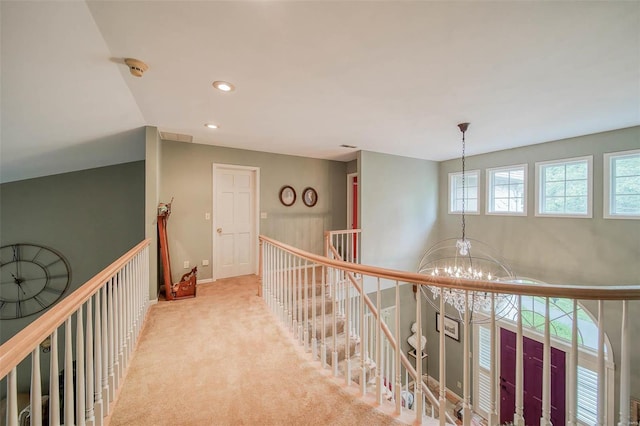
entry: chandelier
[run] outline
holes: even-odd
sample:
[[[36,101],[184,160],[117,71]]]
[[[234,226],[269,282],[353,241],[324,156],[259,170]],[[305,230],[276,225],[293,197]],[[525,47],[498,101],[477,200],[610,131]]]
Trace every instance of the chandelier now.
[[[467,238],[466,232],[465,211],[468,194],[465,165],[465,134],[470,123],[462,123],[457,125],[462,133],[462,165],[461,184],[462,188],[461,217],[461,238],[451,238],[439,242],[427,250],[420,262],[418,272],[422,274],[457,279],[491,281],[512,281],[515,277],[509,266],[502,262],[489,246],[479,241]],[[461,318],[467,309],[473,314],[480,312],[489,312],[493,309],[496,313],[507,312],[510,308],[511,302],[509,297],[498,295],[492,300],[491,293],[479,291],[469,291],[454,289],[445,289],[434,286],[421,286],[421,291],[424,296],[437,311],[439,307],[433,302],[439,297],[443,297],[446,303],[454,307],[458,312]],[[481,322],[482,317],[473,315],[474,322]]]

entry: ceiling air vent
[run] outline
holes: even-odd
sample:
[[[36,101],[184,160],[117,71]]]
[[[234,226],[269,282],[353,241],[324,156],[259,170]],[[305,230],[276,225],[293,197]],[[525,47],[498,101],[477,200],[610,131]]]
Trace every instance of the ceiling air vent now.
[[[168,140],[180,142],[192,143],[193,141],[193,136],[191,135],[175,133],[163,131],[160,131],[160,138],[164,140]]]

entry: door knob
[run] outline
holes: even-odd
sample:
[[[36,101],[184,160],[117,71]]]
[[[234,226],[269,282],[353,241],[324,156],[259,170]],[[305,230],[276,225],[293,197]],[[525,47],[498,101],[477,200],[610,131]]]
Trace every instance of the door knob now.
[[[220,234],[222,233],[222,228],[217,228],[217,233]]]

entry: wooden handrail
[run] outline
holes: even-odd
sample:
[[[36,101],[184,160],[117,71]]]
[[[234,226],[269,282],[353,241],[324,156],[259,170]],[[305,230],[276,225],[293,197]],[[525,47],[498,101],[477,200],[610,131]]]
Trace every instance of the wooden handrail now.
[[[374,276],[386,279],[420,285],[425,285],[480,292],[503,294],[514,294],[532,296],[571,298],[583,300],[640,300],[640,285],[593,286],[545,284],[537,283],[517,283],[475,280],[459,279],[413,273],[335,260],[323,256],[310,253],[261,235],[260,240],[265,241],[287,252],[319,264],[365,275]]]
[[[391,331],[385,322],[381,322],[381,328],[391,346],[395,351],[399,351],[399,347]],[[410,375],[415,379],[417,378],[417,372],[411,363],[403,352],[400,353],[401,362]],[[432,405],[439,407],[439,403],[428,386],[421,380],[421,387],[422,391],[427,397]],[[367,295],[364,295],[364,300],[374,318],[377,320],[379,314],[376,307]],[[353,274],[354,273],[348,272],[347,276],[349,280],[359,293],[363,294],[363,289]],[[334,257],[342,260],[342,258],[335,248],[331,245],[329,248]],[[455,424],[454,418],[444,410],[443,410],[448,421]]]
[[[150,244],[151,239],[145,239],[100,272],[41,316],[27,326],[0,347],[0,377],[5,377],[14,367],[31,353],[34,347],[38,345],[49,336],[70,316],[85,302],[93,295],[128,262],[143,249]]]

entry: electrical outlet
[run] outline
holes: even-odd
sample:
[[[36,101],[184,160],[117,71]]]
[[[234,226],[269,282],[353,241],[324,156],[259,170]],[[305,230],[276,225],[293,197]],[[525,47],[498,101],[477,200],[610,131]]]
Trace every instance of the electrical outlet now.
[[[207,212],[205,214],[205,220],[210,220],[210,214],[211,213]]]
[[[460,388],[462,388],[462,386],[461,382],[458,381],[457,383],[457,387]]]
[[[202,266],[207,266],[209,265],[209,261],[205,259],[206,260],[202,260]]]
[[[190,262],[188,261],[184,261],[183,266],[184,269],[189,269],[190,265]]]

